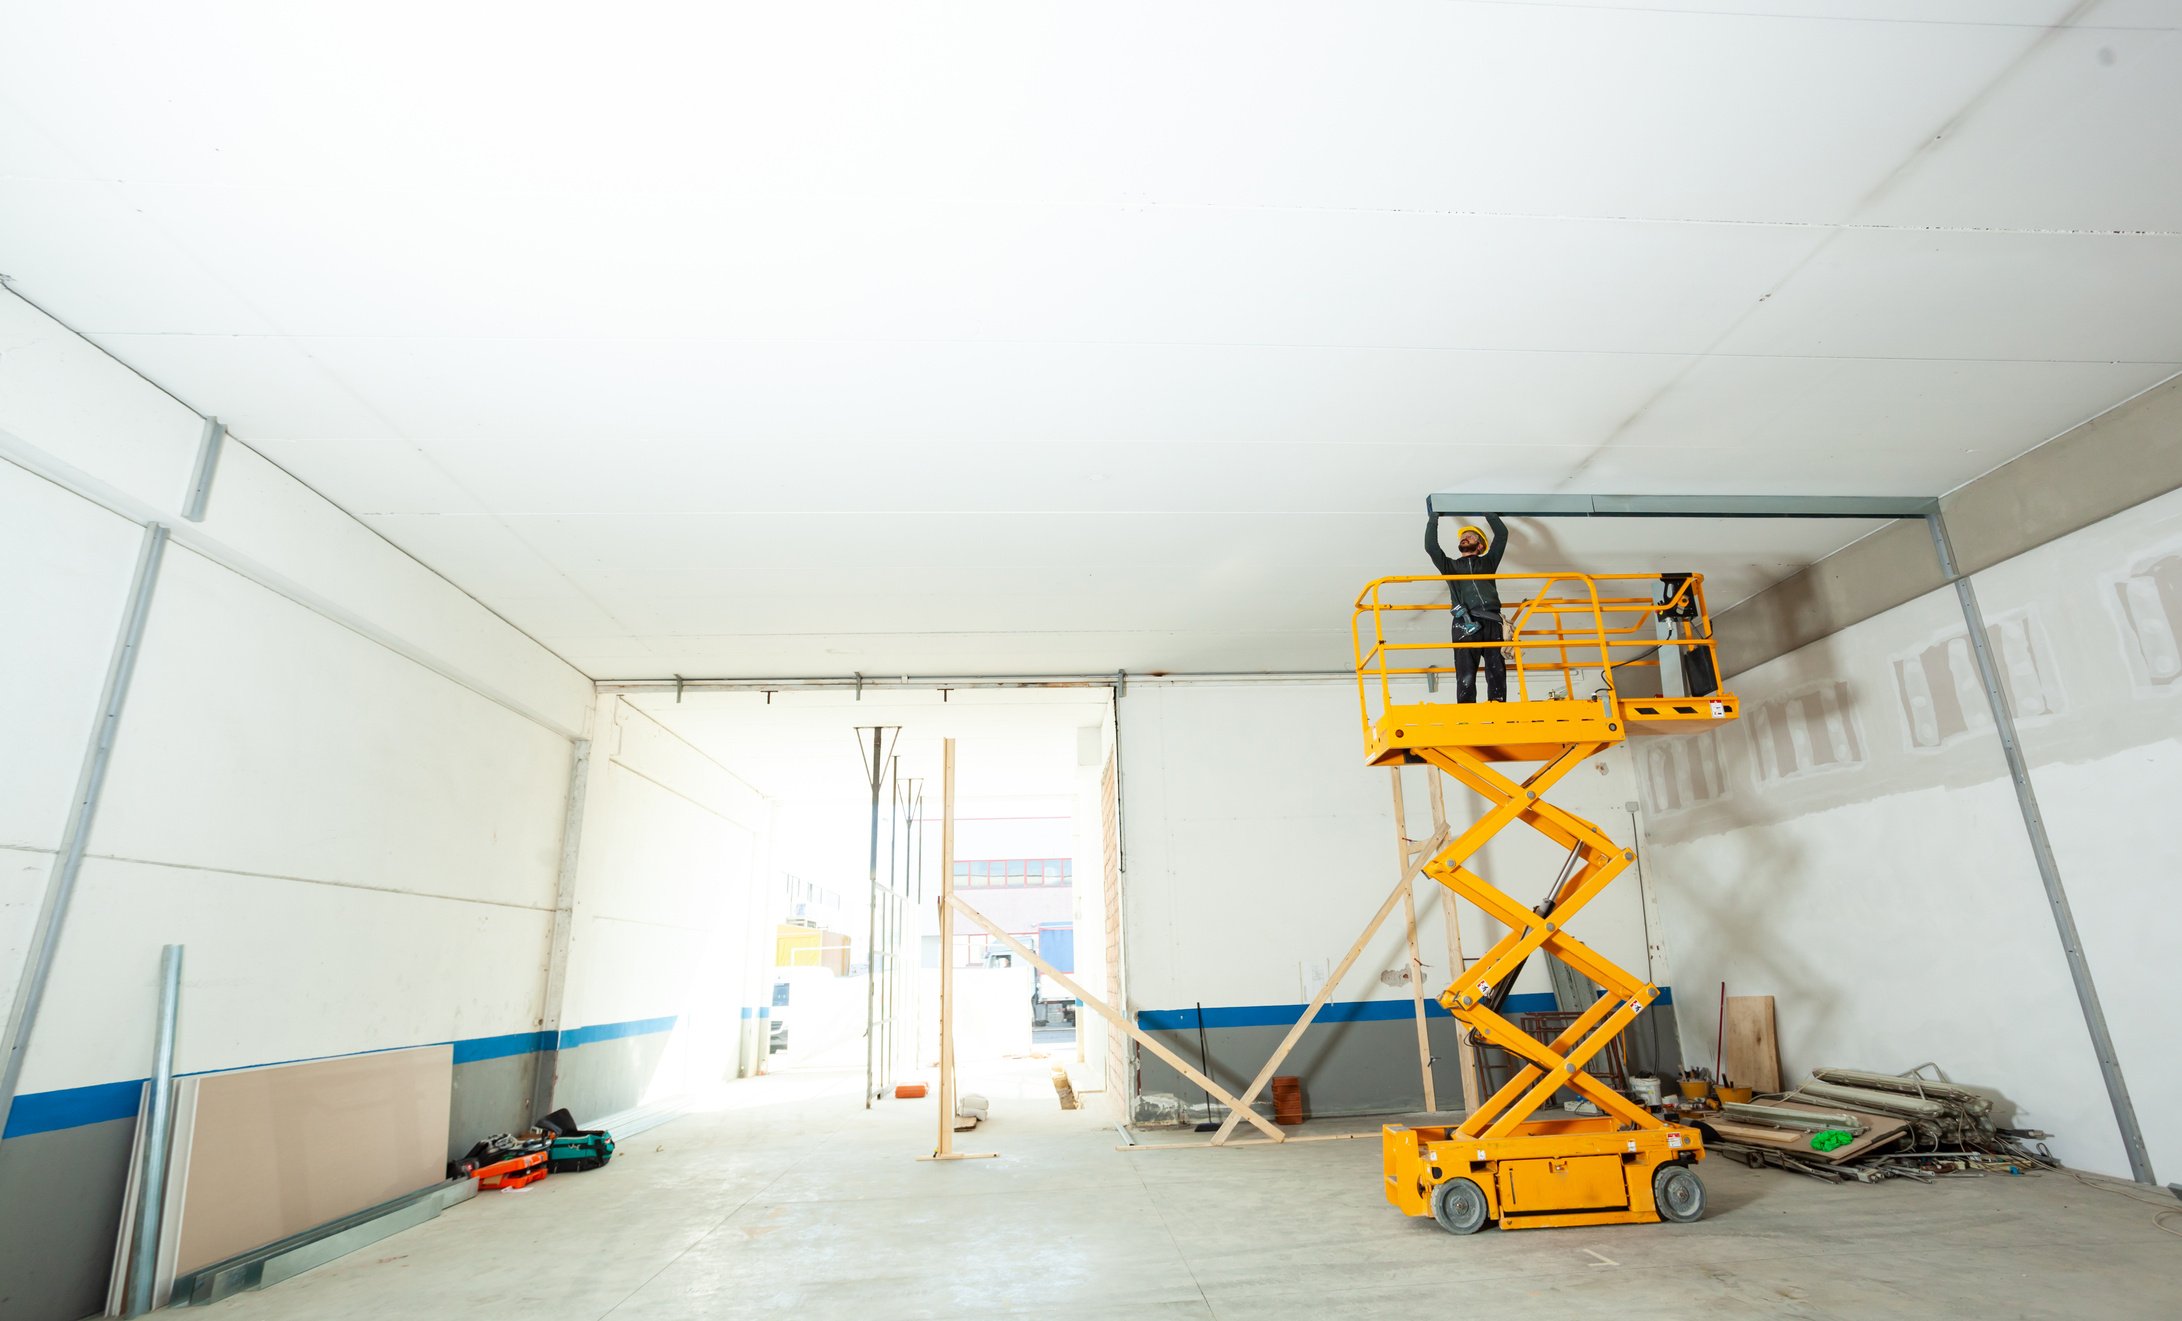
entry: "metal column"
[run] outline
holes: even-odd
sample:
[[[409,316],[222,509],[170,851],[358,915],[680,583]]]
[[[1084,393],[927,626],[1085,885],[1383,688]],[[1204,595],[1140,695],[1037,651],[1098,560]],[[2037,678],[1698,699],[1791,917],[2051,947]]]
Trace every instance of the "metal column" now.
[[[867,992],[865,1109],[870,1109],[875,1093],[875,1054],[878,964],[877,948],[879,892],[878,867],[880,815],[880,787],[886,775],[890,732],[898,738],[899,726],[857,727],[859,755],[864,757],[870,793],[870,815],[867,922]],[[862,735],[870,733],[870,751],[865,753]]]
[[[148,1095],[137,1180],[138,1200],[134,1209],[125,1315],[134,1318],[153,1309],[171,1135],[173,1086],[183,946],[169,943],[162,951],[159,1011],[153,1067],[147,1087]]]
[[[898,941],[900,792],[899,753],[889,757],[887,890],[884,901],[883,928],[885,938],[883,944],[884,981],[880,990],[879,1045],[876,1090],[882,1094],[892,1082],[894,1065],[894,1030],[898,1011],[896,946]]]
[[[4,1134],[28,1048],[56,956],[68,908],[81,868],[161,565],[169,533],[167,526],[155,522],[146,526],[119,635],[105,681],[100,715],[90,738],[65,831],[63,845],[52,870],[6,1030],[4,1062],[0,1062],[0,1134]]]
[[[192,522],[202,522],[204,516],[226,429],[217,417],[205,417],[201,436],[198,456],[194,465],[190,491],[182,511],[183,518]]]
[[[535,1057],[529,1114],[534,1117],[551,1113],[557,1080],[558,1052],[573,929],[573,915],[583,823],[591,772],[591,739],[583,738],[574,741],[557,876],[556,895],[546,960],[540,1033],[541,1047]]]

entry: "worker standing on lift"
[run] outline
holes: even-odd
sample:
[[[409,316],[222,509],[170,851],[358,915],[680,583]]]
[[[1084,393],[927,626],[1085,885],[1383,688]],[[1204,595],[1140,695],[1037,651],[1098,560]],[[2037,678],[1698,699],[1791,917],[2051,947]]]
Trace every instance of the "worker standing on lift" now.
[[[1458,532],[1458,557],[1447,556],[1439,540],[1439,517],[1428,500],[1427,552],[1440,574],[1447,576],[1496,574],[1506,548],[1507,528],[1496,515],[1485,515],[1490,534],[1473,525],[1463,525]],[[1488,580],[1448,582],[1454,643],[1500,643],[1503,639],[1502,607],[1495,581]],[[1476,701],[1476,674],[1482,659],[1486,674],[1487,701],[1506,702],[1506,664],[1500,645],[1461,647],[1455,649],[1456,699],[1463,704]]]

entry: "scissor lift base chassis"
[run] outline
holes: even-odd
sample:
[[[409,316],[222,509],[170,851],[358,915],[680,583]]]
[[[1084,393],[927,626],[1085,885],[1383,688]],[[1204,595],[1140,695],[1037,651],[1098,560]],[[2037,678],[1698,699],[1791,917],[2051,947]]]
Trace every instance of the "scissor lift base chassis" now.
[[[1659,1222],[1662,1218],[1654,1201],[1654,1179],[1661,1165],[1702,1159],[1701,1140],[1694,1130],[1677,1127],[1632,1131],[1612,1117],[1530,1121],[1518,1126],[1517,1134],[1500,1138],[1467,1138],[1454,1128],[1387,1125],[1381,1134],[1386,1199],[1409,1216],[1430,1216],[1433,1189],[1449,1178],[1468,1177],[1485,1193],[1489,1219],[1505,1229]]]
[[[1633,728],[1703,729],[1740,713],[1732,695],[1700,699],[1618,699],[1610,693],[1600,700],[1391,706],[1367,726],[1367,756],[1376,765],[1425,762],[1480,794],[1489,811],[1432,859],[1425,872],[1505,925],[1508,934],[1439,997],[1464,1030],[1520,1055],[1526,1067],[1497,1095],[1483,1101],[1458,1128],[1386,1126],[1381,1140],[1386,1197],[1407,1215],[1433,1216],[1433,1193],[1449,1179],[1468,1178],[1483,1192],[1487,1221],[1503,1229],[1660,1222],[1655,1180],[1664,1165],[1694,1165],[1705,1154],[1697,1131],[1666,1123],[1598,1084],[1582,1067],[1653,1001],[1658,991],[1568,936],[1563,925],[1635,857],[1597,826],[1550,803],[1546,792],[1581,761],[1628,738]],[[1566,961],[1605,990],[1594,1006],[1553,1043],[1535,1041],[1489,1006],[1491,986],[1514,976],[1529,952],[1541,950]],[[1466,865],[1488,839],[1521,821],[1575,852],[1584,864],[1542,915],[1524,909]],[[1571,1087],[1606,1112],[1599,1118],[1532,1119],[1561,1083]],[[1517,782],[1498,768],[1506,762],[1540,763],[1530,777]]]

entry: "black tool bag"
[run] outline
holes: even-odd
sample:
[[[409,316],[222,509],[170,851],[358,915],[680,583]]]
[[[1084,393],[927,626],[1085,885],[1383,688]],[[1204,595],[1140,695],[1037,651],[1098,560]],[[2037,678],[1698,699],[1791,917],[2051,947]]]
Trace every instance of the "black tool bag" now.
[[[520,1156],[550,1150],[550,1139],[543,1137],[524,1137],[503,1133],[479,1141],[463,1156],[447,1165],[448,1178],[466,1178],[480,1168]]]

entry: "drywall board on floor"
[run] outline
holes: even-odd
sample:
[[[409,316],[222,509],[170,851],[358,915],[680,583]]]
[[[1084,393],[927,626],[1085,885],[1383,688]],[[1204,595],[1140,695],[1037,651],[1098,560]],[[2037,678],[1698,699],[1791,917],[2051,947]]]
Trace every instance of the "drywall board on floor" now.
[[[0,1316],[13,1321],[73,1321],[99,1312],[104,1306],[128,1177],[136,1119],[127,1118],[10,1138],[0,1144]]]
[[[452,1047],[442,1045],[202,1076],[184,1185],[177,1269],[186,1272],[415,1190],[443,1179],[452,1083]]]

